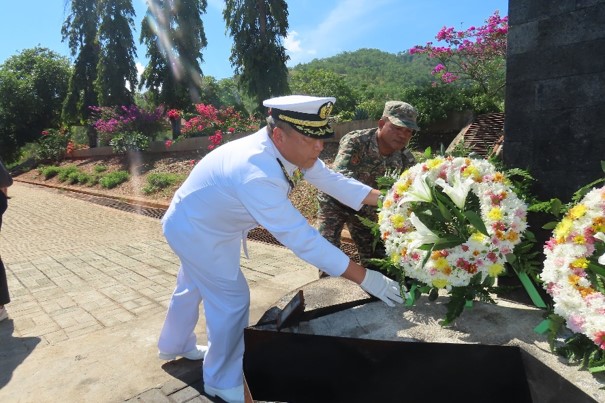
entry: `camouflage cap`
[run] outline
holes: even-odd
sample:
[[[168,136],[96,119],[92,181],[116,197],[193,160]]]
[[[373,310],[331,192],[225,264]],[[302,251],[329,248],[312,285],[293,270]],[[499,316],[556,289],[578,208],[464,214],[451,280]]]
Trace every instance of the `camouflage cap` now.
[[[386,101],[383,116],[388,118],[394,125],[401,127],[406,127],[415,130],[420,130],[416,122],[418,111],[410,104],[400,101]]]

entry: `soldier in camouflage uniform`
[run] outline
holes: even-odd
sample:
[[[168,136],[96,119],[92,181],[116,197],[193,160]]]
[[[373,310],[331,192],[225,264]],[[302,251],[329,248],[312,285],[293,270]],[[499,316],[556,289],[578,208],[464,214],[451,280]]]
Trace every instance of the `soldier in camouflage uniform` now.
[[[409,104],[399,101],[387,101],[377,128],[352,131],[342,137],[332,169],[360,181],[374,188],[378,187],[376,179],[387,172],[400,171],[415,164],[415,160],[411,152],[406,148],[413,135],[419,128],[416,123],[417,110]],[[318,196],[319,204],[319,231],[328,241],[339,247],[341,243],[341,234],[345,223],[357,247],[362,264],[367,266],[367,259],[384,257],[384,247],[379,243],[373,248],[375,239],[369,228],[362,223],[357,215],[365,217],[375,222],[377,221],[376,207],[364,206],[357,212],[321,192]],[[326,273],[320,272],[320,277],[325,277]]]

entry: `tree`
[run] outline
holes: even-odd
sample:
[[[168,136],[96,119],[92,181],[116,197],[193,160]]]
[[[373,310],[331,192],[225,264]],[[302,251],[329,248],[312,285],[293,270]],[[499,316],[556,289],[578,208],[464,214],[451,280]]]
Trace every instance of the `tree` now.
[[[99,22],[97,0],[71,0],[70,13],[63,24],[62,35],[63,41],[68,40],[71,56],[76,57],[73,71],[69,81],[68,93],[63,104],[63,120],[68,123],[84,123],[90,115],[89,106],[96,105],[97,101],[97,94],[94,83],[97,78],[97,68],[99,61],[100,48],[97,36]]]
[[[132,34],[132,28],[134,24],[133,18],[135,14],[132,4],[132,0],[99,0],[99,12],[102,17],[98,31],[98,38],[100,50],[95,87],[98,97],[98,104],[103,106],[132,104],[134,100],[134,91],[138,81],[135,61],[136,51]]]
[[[336,98],[333,114],[338,115],[345,112],[352,116],[357,105],[357,97],[354,92],[346,82],[343,76],[332,71],[321,69],[310,70],[292,71],[290,79],[290,87],[294,93],[315,96],[332,96]]]
[[[256,104],[255,100],[246,95],[241,93],[239,89],[237,80],[232,77],[230,78],[225,78],[218,81],[218,86],[219,88],[218,93],[220,100],[220,106],[233,106],[238,111],[247,115],[250,115],[249,111],[256,109]]]
[[[286,54],[281,38],[287,36],[288,22],[288,12],[286,0],[226,0],[226,4],[223,14],[227,28],[234,40],[231,52],[230,61],[239,79],[239,83],[247,94],[256,99],[256,110],[261,114],[263,110],[262,101],[275,95],[284,95],[289,93],[288,74],[286,63],[289,58]]]
[[[141,31],[140,42],[146,45],[149,62],[142,75],[139,88],[147,87],[155,103],[163,103],[172,108],[184,109],[191,108],[192,104],[200,101],[200,92],[202,85],[202,71],[200,65],[203,61],[201,50],[208,45],[200,15],[206,12],[207,0],[149,0],[146,16],[143,21]]]
[[[7,59],[0,67],[0,156],[9,162],[17,158],[18,148],[39,138],[42,130],[52,127],[58,127],[60,123],[62,102],[67,92],[67,84],[71,71],[70,63],[68,59],[46,48],[38,47],[24,50],[18,54]]]
[[[473,87],[480,93],[488,97],[495,97],[504,100],[506,46],[508,29],[508,17],[500,17],[497,10],[486,21],[486,25],[477,28],[473,26],[464,31],[457,31],[452,27],[443,27],[436,36],[437,41],[445,42],[446,46],[437,46],[430,42],[423,46],[417,46],[410,50],[411,54],[426,54],[431,58],[436,58],[440,62],[433,69],[432,74],[442,83],[449,84],[460,80]]]

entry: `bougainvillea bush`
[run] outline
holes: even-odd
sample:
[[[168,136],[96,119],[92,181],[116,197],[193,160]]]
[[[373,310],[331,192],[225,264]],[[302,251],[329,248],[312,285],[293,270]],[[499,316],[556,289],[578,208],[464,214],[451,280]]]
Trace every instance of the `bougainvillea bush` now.
[[[167,130],[169,126],[165,114],[165,110],[164,106],[159,106],[152,110],[148,110],[141,108],[136,105],[129,106],[109,107],[90,106],[92,114],[89,122],[97,131],[101,145],[108,145],[115,135],[119,133],[123,133],[134,132],[139,133],[151,140],[155,138],[157,134]]]
[[[196,104],[195,109],[197,113],[192,117],[186,120],[181,130],[181,137],[215,136],[220,131],[222,141],[224,136],[235,133],[249,133],[258,130],[260,124],[259,120],[252,117],[244,116],[232,107],[217,108],[212,105]]]

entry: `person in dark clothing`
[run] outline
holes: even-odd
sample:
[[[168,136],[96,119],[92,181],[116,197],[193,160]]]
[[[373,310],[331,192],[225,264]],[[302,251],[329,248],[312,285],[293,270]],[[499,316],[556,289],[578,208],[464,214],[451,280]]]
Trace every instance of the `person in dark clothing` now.
[[[13,184],[13,179],[0,160],[0,229],[2,224],[2,217],[8,206],[8,188]],[[8,318],[8,314],[5,305],[10,302],[6,272],[3,262],[0,257],[0,322]]]

